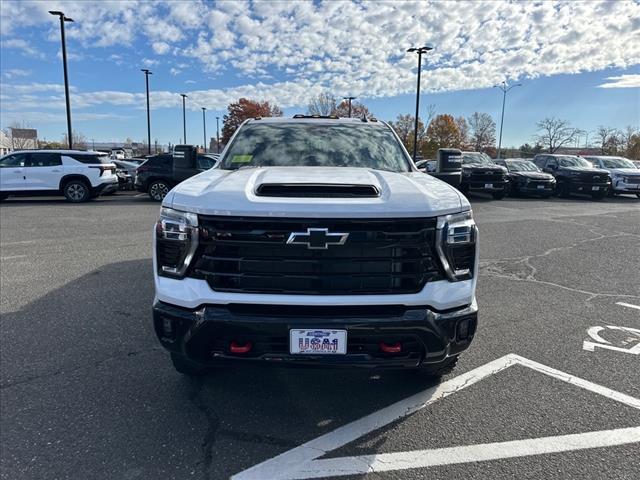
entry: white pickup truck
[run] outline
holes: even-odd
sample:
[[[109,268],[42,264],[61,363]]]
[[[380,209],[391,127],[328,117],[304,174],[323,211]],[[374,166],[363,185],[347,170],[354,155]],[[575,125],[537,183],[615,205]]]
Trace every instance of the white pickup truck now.
[[[297,116],[293,118],[257,118],[243,122],[221,155],[219,166],[193,177],[174,187],[164,198],[154,235],[155,300],[153,307],[154,328],[161,344],[171,352],[173,364],[180,373],[198,376],[214,366],[232,362],[402,368],[420,368],[433,375],[447,374],[473,339],[477,323],[476,284],[478,265],[478,234],[468,200],[453,187],[417,170],[399,139],[386,123],[370,120]]]

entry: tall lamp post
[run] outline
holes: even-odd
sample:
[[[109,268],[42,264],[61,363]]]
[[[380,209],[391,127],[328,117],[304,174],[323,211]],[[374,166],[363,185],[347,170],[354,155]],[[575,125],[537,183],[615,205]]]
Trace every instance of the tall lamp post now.
[[[207,150],[206,135],[206,122],[205,113],[206,109],[205,107],[201,107],[203,116],[203,140],[204,138],[203,147],[206,154],[208,149]]]
[[[65,88],[66,109],[67,119],[68,141],[69,149],[73,148],[71,119],[69,89],[66,48],[65,31],[64,22],[73,22],[73,19],[66,17],[64,13],[60,11],[49,11],[50,14],[58,16],[60,20],[62,51],[63,64]]]
[[[150,114],[149,91],[149,76],[153,73],[147,69],[140,69],[145,74],[146,86],[146,97],[147,119],[148,141],[148,154],[151,155],[151,146],[150,123]]]
[[[343,97],[343,100],[347,100],[348,102],[348,117],[351,118],[352,106],[352,100],[356,99],[357,97],[350,96],[348,97]]]
[[[433,46],[428,45],[421,47],[413,47],[408,49],[407,52],[413,52],[417,53],[418,57],[418,69],[417,82],[416,105],[415,123],[414,130],[414,139],[413,158],[415,162],[417,155],[418,133],[419,109],[420,90],[421,68],[421,57],[429,51],[433,50]]]
[[[501,159],[501,144],[503,127],[504,113],[505,107],[506,93],[510,90],[515,87],[522,86],[522,84],[515,84],[508,87],[504,80],[500,85],[495,85],[494,88],[499,88],[503,93],[501,120],[499,138],[499,143],[497,155],[497,159]]]
[[[220,151],[220,146],[219,127],[219,118],[220,117],[216,116],[216,130],[217,148],[217,152],[219,155]]]
[[[183,132],[184,144],[188,143],[187,142],[186,137],[186,125],[185,106],[185,100],[187,97],[187,95],[185,94],[179,94],[182,96],[183,110]]]

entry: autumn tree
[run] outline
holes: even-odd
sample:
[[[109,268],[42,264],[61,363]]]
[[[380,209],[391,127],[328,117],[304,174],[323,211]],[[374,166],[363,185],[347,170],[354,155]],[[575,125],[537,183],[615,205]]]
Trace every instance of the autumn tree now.
[[[389,124],[394,130],[402,142],[409,153],[413,153],[415,130],[415,117],[409,114],[399,114],[396,119],[396,121],[388,121]],[[426,123],[421,116],[418,120],[418,151],[422,152],[426,137],[426,125],[428,125],[435,114],[435,104],[431,104],[427,106],[426,115]]]
[[[364,118],[362,117],[371,118],[372,115],[368,108],[363,104],[359,102],[352,102],[351,107],[351,117],[354,118]],[[345,118],[349,116],[349,104],[347,100],[344,100],[338,104],[332,114]]]
[[[226,144],[230,139],[242,122],[249,118],[282,116],[282,111],[277,105],[272,105],[266,101],[261,102],[249,100],[250,99],[242,98],[236,102],[229,104],[227,108],[228,113],[224,115],[223,120],[224,124],[222,132],[221,143]]]
[[[496,132],[496,125],[491,116],[486,113],[474,112],[468,119],[470,133],[469,134],[469,142],[474,151],[483,152],[488,148],[495,146]]]
[[[452,115],[446,114],[440,114],[435,117],[428,126],[426,137],[427,145],[422,147],[424,156],[433,158],[439,148],[460,148],[461,144],[460,132]]]
[[[333,115],[336,110],[337,106],[337,101],[335,97],[331,94],[327,92],[323,92],[315,96],[310,99],[307,108],[307,115],[317,115],[324,116]]]
[[[578,130],[572,127],[568,121],[563,120],[553,117],[549,117],[536,123],[539,132],[534,138],[548,149],[548,153],[553,153],[563,146],[570,144],[575,140]]]

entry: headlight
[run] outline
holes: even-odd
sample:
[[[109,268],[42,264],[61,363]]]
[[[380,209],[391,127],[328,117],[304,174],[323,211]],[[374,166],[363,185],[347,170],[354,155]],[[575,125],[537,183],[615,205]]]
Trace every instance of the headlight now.
[[[179,278],[183,277],[197,249],[199,232],[197,215],[193,213],[177,211],[163,206],[155,228],[156,238],[156,253],[157,270],[159,275]]]
[[[477,249],[477,228],[472,216],[472,211],[460,213],[438,217],[436,237],[436,248],[445,271],[450,281],[458,281],[473,278]]]

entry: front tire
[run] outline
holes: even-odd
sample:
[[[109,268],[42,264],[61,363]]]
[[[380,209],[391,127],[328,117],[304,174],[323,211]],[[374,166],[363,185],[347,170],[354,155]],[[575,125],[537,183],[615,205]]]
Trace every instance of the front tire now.
[[[91,193],[89,185],[85,181],[81,180],[74,180],[66,181],[62,189],[64,195],[68,202],[76,203],[80,203],[88,201],[91,197]]]
[[[562,183],[558,183],[556,187],[558,196],[562,198],[568,198],[569,196],[569,187],[567,183],[563,182]]]
[[[148,192],[150,197],[155,201],[159,202],[163,200],[169,191],[170,187],[166,181],[160,180],[155,180],[149,185]]]
[[[206,374],[206,369],[203,367],[192,362],[182,355],[172,352],[171,355],[171,360],[176,371],[186,376],[193,377],[200,377]]]

